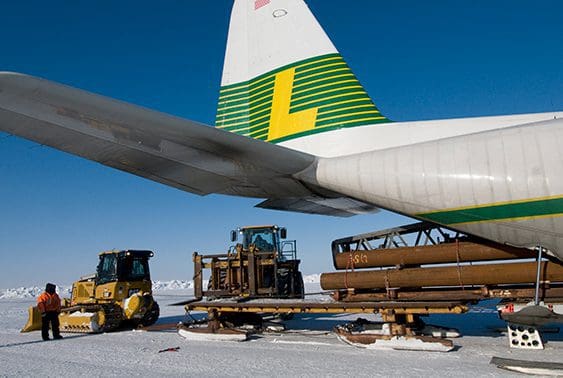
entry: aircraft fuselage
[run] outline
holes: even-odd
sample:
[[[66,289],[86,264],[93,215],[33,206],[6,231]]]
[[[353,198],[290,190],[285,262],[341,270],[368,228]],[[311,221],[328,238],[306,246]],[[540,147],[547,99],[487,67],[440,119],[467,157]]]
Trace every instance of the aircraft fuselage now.
[[[508,117],[498,119],[505,123],[495,129],[493,124],[480,123],[481,130],[472,132],[471,128],[464,128],[466,134],[402,145],[331,158],[320,158],[315,166],[300,175],[301,179],[386,209],[433,222],[502,243],[526,247],[543,246],[563,260],[563,177],[561,173],[563,154],[560,147],[563,142],[563,119],[557,117],[562,113],[521,116],[540,121],[511,126]],[[378,127],[369,128],[376,145]],[[401,124],[395,124],[388,127],[402,128]],[[444,129],[444,134],[457,132]],[[472,121],[468,119],[456,123]],[[417,138],[415,133],[410,139]]]

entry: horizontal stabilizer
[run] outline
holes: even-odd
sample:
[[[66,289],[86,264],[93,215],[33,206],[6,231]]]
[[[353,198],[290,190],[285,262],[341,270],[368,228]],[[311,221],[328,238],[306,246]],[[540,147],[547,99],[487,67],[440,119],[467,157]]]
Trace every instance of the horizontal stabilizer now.
[[[361,214],[374,213],[380,210],[376,207],[350,198],[343,197],[337,198],[307,197],[309,198],[299,198],[269,199],[257,205],[256,207],[268,209],[290,211],[313,214],[326,215],[342,217],[348,217]]]

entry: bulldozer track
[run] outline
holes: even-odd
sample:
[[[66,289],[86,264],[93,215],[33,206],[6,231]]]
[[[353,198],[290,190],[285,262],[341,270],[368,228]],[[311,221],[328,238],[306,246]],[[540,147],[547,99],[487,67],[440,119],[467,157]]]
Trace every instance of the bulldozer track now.
[[[99,328],[93,328],[92,323],[88,324],[70,324],[63,321],[61,323],[61,332],[72,333],[95,333],[110,332],[118,329],[121,325],[123,316],[121,308],[117,305],[113,304],[97,304],[93,305],[77,305],[63,310],[63,312],[69,315],[75,311],[79,311],[85,314],[97,313],[103,310],[104,321]]]

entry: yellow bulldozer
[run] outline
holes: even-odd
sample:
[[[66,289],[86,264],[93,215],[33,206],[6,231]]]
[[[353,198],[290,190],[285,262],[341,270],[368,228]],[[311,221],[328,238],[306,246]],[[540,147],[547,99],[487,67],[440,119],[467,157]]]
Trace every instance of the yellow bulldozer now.
[[[159,307],[152,295],[152,286],[149,270],[149,259],[155,254],[151,251],[139,250],[129,250],[117,251],[100,252],[96,274],[84,277],[73,283],[71,298],[62,300],[62,308],[59,318],[61,332],[86,333],[93,333],[113,331],[125,326],[136,327],[153,325],[159,317]],[[41,329],[41,316],[37,307],[33,306],[29,308],[29,320],[21,332],[28,332]]]

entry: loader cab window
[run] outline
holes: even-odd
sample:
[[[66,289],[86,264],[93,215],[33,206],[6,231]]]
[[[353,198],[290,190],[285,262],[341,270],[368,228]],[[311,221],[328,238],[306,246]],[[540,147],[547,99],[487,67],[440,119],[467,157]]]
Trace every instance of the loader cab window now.
[[[244,230],[243,245],[243,249],[248,249],[251,244],[255,244],[259,251],[266,252],[270,252],[278,249],[278,242],[276,233],[270,228],[264,228],[262,229],[250,229]]]
[[[98,284],[102,284],[113,281],[117,280],[117,259],[116,255],[112,254],[106,254],[101,256],[97,271],[97,280]]]
[[[149,270],[148,265],[148,258],[141,256],[126,256],[121,259],[121,262],[119,272],[119,281],[135,281],[150,280]]]

